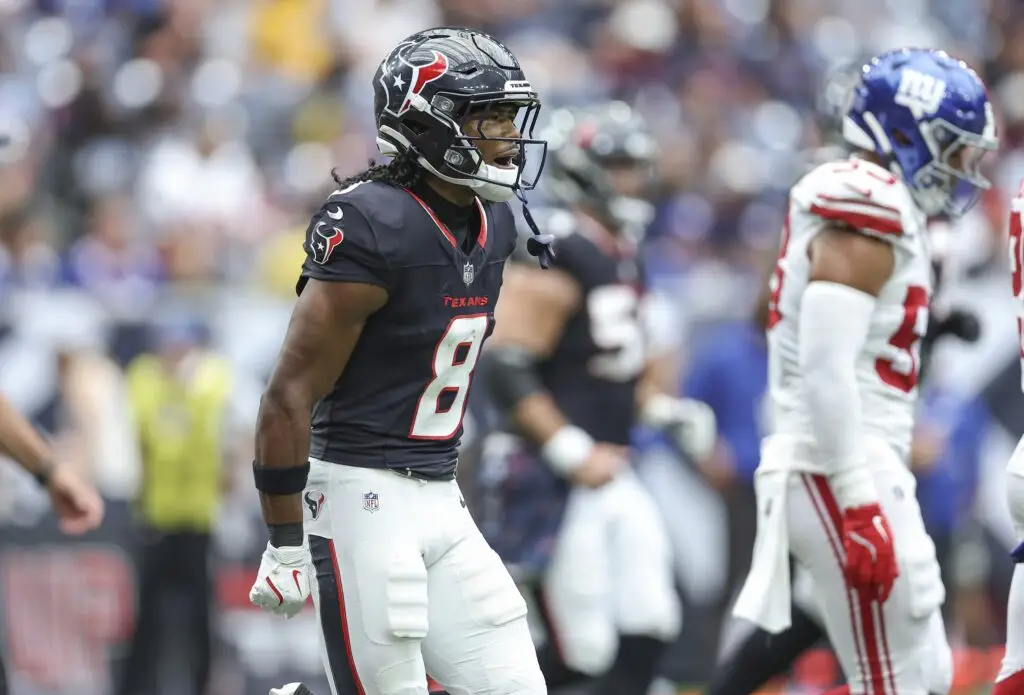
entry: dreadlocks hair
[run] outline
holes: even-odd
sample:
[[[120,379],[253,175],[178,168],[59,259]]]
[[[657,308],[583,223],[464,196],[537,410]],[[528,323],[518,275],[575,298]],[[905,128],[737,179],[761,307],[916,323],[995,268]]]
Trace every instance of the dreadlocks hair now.
[[[390,184],[397,187],[410,188],[416,185],[422,177],[423,170],[416,160],[416,155],[407,150],[399,154],[386,164],[376,164],[371,159],[367,169],[350,177],[343,179],[339,176],[336,169],[332,171],[332,177],[340,188],[345,188],[357,183],[378,181]]]

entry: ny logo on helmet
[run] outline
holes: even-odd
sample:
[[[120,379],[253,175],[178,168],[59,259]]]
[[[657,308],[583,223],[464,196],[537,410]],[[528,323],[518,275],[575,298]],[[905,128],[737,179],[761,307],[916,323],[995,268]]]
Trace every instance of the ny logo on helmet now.
[[[900,77],[900,82],[894,98],[895,103],[908,108],[917,120],[925,115],[934,115],[940,107],[946,91],[946,82],[934,76],[908,69],[904,69]]]
[[[400,116],[411,108],[414,101],[428,83],[437,80],[445,74],[449,67],[448,57],[435,50],[431,50],[425,62],[413,63],[410,54],[416,43],[407,43],[399,46],[386,61],[382,68],[379,80],[384,89],[388,102],[384,109],[395,116]]]

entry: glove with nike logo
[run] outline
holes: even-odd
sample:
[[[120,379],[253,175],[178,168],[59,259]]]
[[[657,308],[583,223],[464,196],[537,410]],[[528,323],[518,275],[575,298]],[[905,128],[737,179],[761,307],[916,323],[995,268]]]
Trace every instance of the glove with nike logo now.
[[[844,513],[842,527],[843,543],[846,557],[844,571],[847,581],[870,598],[885,603],[899,574],[891,529],[879,504],[872,503],[846,509]]]
[[[249,594],[250,602],[266,611],[291,618],[299,612],[310,595],[311,557],[308,549],[300,546],[295,547],[289,546],[275,547],[269,543],[263,554],[256,580]]]

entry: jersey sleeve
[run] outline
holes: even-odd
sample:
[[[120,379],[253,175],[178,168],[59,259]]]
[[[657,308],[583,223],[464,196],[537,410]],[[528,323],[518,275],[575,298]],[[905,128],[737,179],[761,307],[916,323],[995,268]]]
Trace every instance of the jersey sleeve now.
[[[312,219],[306,233],[304,245],[306,256],[297,286],[297,294],[301,292],[309,278],[327,281],[363,283],[377,285],[389,290],[391,277],[390,267],[379,246],[371,220],[354,205],[348,202],[335,199],[329,201]]]
[[[906,206],[906,192],[895,177],[883,168],[870,162],[851,159],[822,165],[805,176],[793,189],[792,198],[798,209],[821,220],[842,223],[864,234],[895,244],[907,235],[901,210]]]

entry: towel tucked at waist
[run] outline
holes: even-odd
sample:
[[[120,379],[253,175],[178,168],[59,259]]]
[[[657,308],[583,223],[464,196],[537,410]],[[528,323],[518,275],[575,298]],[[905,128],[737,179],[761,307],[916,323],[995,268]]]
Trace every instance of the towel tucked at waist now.
[[[791,625],[791,587],[786,506],[789,472],[784,470],[758,470],[755,476],[755,488],[758,510],[758,525],[750,570],[733,610],[735,616],[752,622],[772,633],[780,633]]]

